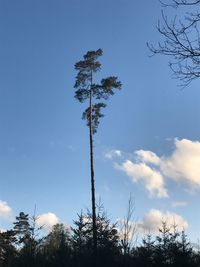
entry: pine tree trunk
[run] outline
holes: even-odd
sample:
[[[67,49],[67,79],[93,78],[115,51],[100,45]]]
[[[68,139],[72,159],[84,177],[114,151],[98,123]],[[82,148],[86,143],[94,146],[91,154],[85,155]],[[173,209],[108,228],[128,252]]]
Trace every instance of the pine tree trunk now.
[[[92,204],[92,214],[93,232],[93,239],[94,253],[96,252],[97,242],[97,238],[96,221],[96,213],[95,196],[95,189],[94,172],[94,167],[93,150],[93,137],[92,120],[92,73],[91,76],[91,80],[90,97],[90,116],[89,121],[90,139],[90,160],[91,178],[91,186]]]

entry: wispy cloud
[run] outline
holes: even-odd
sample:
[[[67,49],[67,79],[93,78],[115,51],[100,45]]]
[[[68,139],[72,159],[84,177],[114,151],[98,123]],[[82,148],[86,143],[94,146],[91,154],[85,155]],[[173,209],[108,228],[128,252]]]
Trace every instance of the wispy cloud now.
[[[161,160],[160,159],[155,153],[151,151],[139,150],[134,153],[137,155],[139,161],[141,162],[157,165],[159,165]]]
[[[49,143],[50,150],[51,149],[62,149],[66,150],[75,151],[79,148],[73,145],[69,144],[68,144],[65,142],[61,140],[57,141],[55,141],[51,140]]]
[[[173,201],[175,202],[171,202],[173,203],[171,204],[173,208],[176,208],[183,207],[187,206],[187,202],[183,201]]]
[[[122,152],[119,150],[113,149],[109,149],[111,150],[107,150],[104,155],[107,159],[112,159],[117,157],[121,157],[122,156]]]

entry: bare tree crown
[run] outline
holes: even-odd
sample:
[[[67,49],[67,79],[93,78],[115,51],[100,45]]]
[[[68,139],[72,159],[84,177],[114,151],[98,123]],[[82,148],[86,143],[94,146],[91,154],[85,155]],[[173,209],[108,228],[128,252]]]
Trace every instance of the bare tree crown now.
[[[160,54],[170,56],[170,60],[169,65],[173,72],[175,77],[181,81],[181,85],[186,86],[196,79],[200,77],[200,37],[199,33],[200,13],[196,7],[200,5],[200,0],[172,0],[168,1],[166,0],[161,3],[166,7],[172,7],[179,8],[183,8],[187,6],[185,13],[184,18],[179,18],[178,14],[173,18],[169,19],[162,11],[162,17],[161,21],[158,21],[157,29],[161,35],[162,39],[157,45],[147,44],[150,50],[155,54]]]

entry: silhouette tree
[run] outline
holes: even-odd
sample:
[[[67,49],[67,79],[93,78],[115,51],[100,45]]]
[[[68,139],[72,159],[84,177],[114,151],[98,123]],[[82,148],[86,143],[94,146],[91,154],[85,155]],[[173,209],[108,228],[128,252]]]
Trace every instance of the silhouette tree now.
[[[155,240],[152,240],[152,237],[149,233],[147,236],[143,238],[142,242],[142,246],[138,247],[135,252],[136,254],[137,252],[137,261],[139,266],[150,267],[154,265],[154,260]]]
[[[24,213],[25,212],[21,212],[20,211],[19,216],[16,217],[16,222],[12,223],[14,224],[14,229],[16,236],[18,245],[23,245],[24,247],[28,246],[31,236],[32,229],[29,222],[29,215]]]
[[[91,221],[89,222],[86,216],[87,215],[84,215],[82,211],[80,212],[82,213],[78,214],[78,219],[74,221],[74,227],[72,227],[72,239],[71,239],[74,250],[78,252],[80,254],[84,253],[84,251],[86,247],[87,241],[88,231],[92,231],[90,230],[88,230],[88,224],[91,224]]]
[[[29,215],[24,213],[25,212],[20,212],[18,217],[17,215],[16,220],[16,222],[14,222],[14,226],[13,230],[14,230],[16,238],[16,242],[19,254],[19,256],[17,260],[17,264],[22,267],[22,266],[26,266],[29,265],[30,267],[35,265],[34,264],[35,257],[34,253],[36,245],[36,241],[33,238],[32,233],[33,229],[30,223],[29,219]]]
[[[119,239],[118,232],[116,228],[116,224],[112,224],[108,218],[106,213],[104,210],[103,206],[99,206],[97,211],[96,222],[97,237],[96,258],[95,266],[110,266],[111,262],[115,260],[120,252]],[[82,213],[78,216],[78,220],[74,221],[75,227],[72,228],[72,246],[74,250],[76,261],[74,265],[77,266],[94,266],[93,257],[93,231],[92,214],[88,211],[86,214]]]
[[[155,266],[159,267],[160,266],[170,265],[171,261],[170,257],[169,256],[169,248],[171,244],[171,240],[170,229],[167,225],[167,222],[165,221],[162,222],[162,226],[159,230],[159,234],[156,238],[157,243],[155,247]]]
[[[183,230],[180,234],[179,232],[180,241],[179,239],[176,243],[176,248],[174,252],[174,266],[180,266],[184,267],[189,266],[195,266],[194,261],[194,257],[193,259],[194,254],[192,250],[192,248],[190,244],[187,239],[187,236]]]
[[[54,225],[50,233],[44,238],[43,243],[43,249],[42,249],[45,256],[45,259],[48,264],[48,266],[56,266],[65,266],[66,263],[67,267],[70,260],[71,250],[70,245],[70,241],[69,236],[70,236],[68,228],[66,227],[61,223],[59,224]]]
[[[89,105],[87,109],[83,112],[82,119],[86,120],[87,124],[89,128],[90,148],[90,161],[91,183],[92,207],[93,236],[93,242],[94,250],[96,249],[97,243],[96,215],[95,196],[95,190],[94,167],[93,139],[93,136],[96,132],[98,127],[100,118],[104,116],[102,113],[102,109],[106,107],[106,103],[98,101],[103,100],[108,100],[110,96],[114,95],[114,89],[121,89],[122,84],[121,83],[116,76],[112,76],[102,79],[99,84],[94,82],[94,74],[101,70],[101,65],[98,59],[103,53],[102,49],[99,49],[95,51],[89,51],[84,55],[83,59],[75,64],[75,68],[78,72],[75,83],[74,88],[76,89],[75,93],[75,97],[78,101],[82,103],[89,99]],[[94,104],[94,100],[96,100]]]
[[[169,56],[173,59],[168,62],[176,78],[180,79],[182,86],[186,86],[196,79],[200,77],[200,37],[199,33],[200,13],[198,9],[200,2],[199,0],[163,0],[163,5],[166,7],[172,7],[177,8],[177,10],[181,9],[182,12],[169,20],[167,16],[162,11],[162,20],[158,22],[157,28],[162,37],[162,41],[156,46],[148,43],[148,46],[153,53],[154,54],[160,54]]]
[[[17,254],[17,251],[15,247],[16,238],[15,237],[15,233],[13,230],[9,230],[5,232],[0,232],[0,266],[11,266]]]
[[[120,237],[120,233],[117,229],[118,225],[111,223],[102,205],[100,206],[97,205],[97,214],[96,218],[97,236],[96,260],[94,265],[93,248],[93,230],[92,213],[89,211],[80,214],[74,223],[74,227],[70,229],[62,224],[56,224],[48,234],[43,236],[42,241],[38,243],[34,259],[30,249],[32,245],[31,233],[28,215],[21,212],[14,225],[15,231],[13,229],[4,232],[0,232],[0,267],[87,267],[96,267],[100,266],[111,267],[129,267],[133,266],[138,267],[200,267],[200,255],[199,251],[195,251],[188,240],[184,231],[178,231],[178,226],[174,224],[170,229],[164,221],[158,235],[147,235],[139,246],[134,246],[123,254]]]

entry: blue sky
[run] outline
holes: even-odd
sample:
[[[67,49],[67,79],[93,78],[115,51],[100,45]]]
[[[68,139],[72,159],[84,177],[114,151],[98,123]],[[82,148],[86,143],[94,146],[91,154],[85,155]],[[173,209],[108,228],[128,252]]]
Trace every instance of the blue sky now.
[[[38,214],[55,214],[62,222],[71,223],[81,209],[85,209],[90,206],[89,139],[88,130],[81,118],[85,106],[75,101],[73,88],[76,74],[73,66],[88,50],[103,49],[101,77],[117,75],[123,84],[123,89],[114,96],[109,102],[95,138],[95,166],[97,198],[101,199],[112,220],[124,216],[129,194],[133,194],[135,201],[135,216],[144,229],[149,222],[167,215],[176,217],[185,227],[188,223],[188,232],[193,240],[200,235],[198,227],[200,219],[198,211],[200,178],[200,170],[198,166],[200,154],[200,116],[200,93],[198,80],[183,90],[177,86],[179,81],[172,79],[167,59],[161,56],[151,57],[145,42],[156,43],[160,38],[155,26],[160,16],[161,8],[159,1],[155,0],[151,1],[143,0],[134,3],[130,0],[84,0],[58,0],[12,1],[0,0],[0,154],[0,175],[1,179],[0,196],[0,228],[6,228],[15,215],[22,211],[32,214],[36,203]],[[166,194],[158,196],[158,187],[166,190]],[[150,155],[157,159],[157,164],[148,159]],[[161,178],[154,178],[155,171]],[[141,153],[141,151],[151,151],[152,153]],[[186,164],[182,171],[181,164]],[[147,170],[148,175],[142,172]]]

